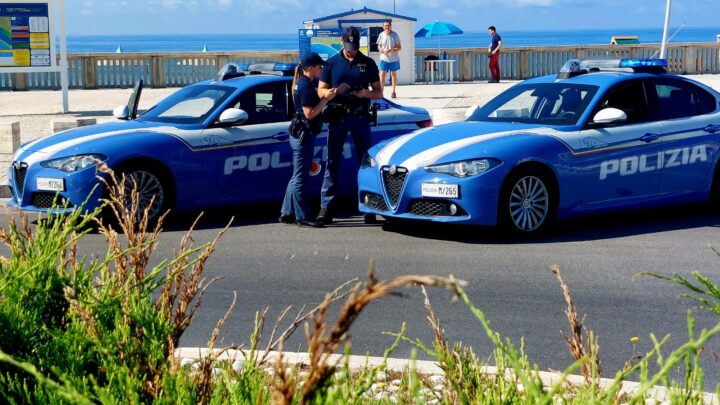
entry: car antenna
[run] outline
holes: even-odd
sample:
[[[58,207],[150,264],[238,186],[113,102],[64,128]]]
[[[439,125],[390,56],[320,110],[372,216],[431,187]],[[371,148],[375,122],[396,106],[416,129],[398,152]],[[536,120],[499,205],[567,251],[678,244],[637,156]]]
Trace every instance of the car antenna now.
[[[674,37],[677,33],[685,27],[687,23],[682,23],[680,27],[673,33],[667,41],[669,43]],[[655,53],[649,58],[655,58],[657,54],[661,51],[661,48],[660,48],[655,51]]]

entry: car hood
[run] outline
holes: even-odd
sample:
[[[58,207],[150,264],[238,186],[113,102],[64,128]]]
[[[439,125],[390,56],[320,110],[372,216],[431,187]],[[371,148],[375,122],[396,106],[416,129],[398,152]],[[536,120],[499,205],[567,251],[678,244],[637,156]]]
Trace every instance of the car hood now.
[[[377,150],[370,150],[379,166],[392,164],[412,169],[438,162],[445,156],[464,148],[474,145],[483,144],[489,146],[493,143],[502,142],[505,137],[521,134],[533,134],[556,135],[556,129],[528,124],[476,122],[464,121],[421,130],[397,138]]]
[[[79,145],[101,140],[105,141],[110,138],[127,134],[143,132],[164,133],[177,133],[181,131],[176,127],[161,123],[130,121],[119,121],[82,127],[63,131],[34,140],[22,145],[14,154],[14,160],[22,160],[30,164],[42,159],[46,159],[60,152],[67,151],[71,154],[78,152]]]

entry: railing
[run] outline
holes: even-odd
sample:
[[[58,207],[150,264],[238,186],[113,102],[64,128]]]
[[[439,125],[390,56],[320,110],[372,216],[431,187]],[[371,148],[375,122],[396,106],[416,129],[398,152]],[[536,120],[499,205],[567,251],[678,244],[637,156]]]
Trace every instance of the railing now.
[[[134,86],[136,80],[141,77],[149,88],[180,87],[194,82],[213,78],[219,67],[229,62],[244,63],[268,61],[297,62],[299,53],[292,51],[277,52],[219,52],[167,53],[89,53],[68,55],[69,72],[69,88],[74,89],[125,88]],[[629,57],[649,57],[656,53],[659,44],[642,45],[619,45],[532,47],[503,48],[500,57],[501,78],[506,79],[522,79],[556,73],[565,61],[572,58],[587,59],[599,59]],[[720,73],[720,44],[708,43],[686,43],[668,45],[667,55],[670,72],[693,74],[698,73]],[[457,49],[445,49],[448,59],[455,59],[453,76],[455,80],[464,81],[486,80],[490,78],[486,48],[461,48]],[[0,90],[60,89],[60,73],[0,73]],[[416,82],[424,81],[424,58],[436,53],[428,48],[415,51]]]
[[[657,57],[659,44],[649,44],[647,45],[619,45],[534,47],[503,48],[500,54],[501,77],[505,79],[516,79],[520,80],[543,75],[555,74],[568,59],[604,59],[634,57]],[[668,45],[667,50],[668,68],[670,72],[686,74],[720,73],[720,44],[708,43],[686,43]],[[487,80],[491,78],[488,66],[487,48],[475,48],[471,49],[445,49],[448,59],[454,59],[454,78],[461,81]],[[416,63],[416,81],[423,81],[424,72],[422,68],[426,57],[436,55],[436,51],[423,49],[415,51]]]

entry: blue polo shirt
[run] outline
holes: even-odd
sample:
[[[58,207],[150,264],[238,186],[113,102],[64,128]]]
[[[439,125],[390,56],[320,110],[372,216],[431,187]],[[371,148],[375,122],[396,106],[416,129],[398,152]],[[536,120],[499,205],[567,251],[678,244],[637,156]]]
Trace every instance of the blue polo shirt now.
[[[295,107],[297,113],[304,115],[303,107],[309,107],[314,108],[321,101],[316,88],[313,82],[308,77],[301,75],[298,79],[294,91],[294,95],[293,99]],[[312,127],[315,132],[319,133],[322,127],[322,115],[318,115],[310,121]]]
[[[359,88],[369,88],[371,84],[380,80],[378,67],[374,60],[363,54],[358,52],[352,62],[345,58],[343,50],[328,59],[320,80],[334,88],[338,87],[341,83],[347,83],[350,87],[349,91],[353,91]],[[358,103],[369,105],[370,99],[358,99],[351,96],[352,102],[360,102]]]
[[[499,34],[495,33],[496,34],[492,35],[491,42],[491,51],[494,51],[498,46],[498,44],[501,40],[501,38]]]

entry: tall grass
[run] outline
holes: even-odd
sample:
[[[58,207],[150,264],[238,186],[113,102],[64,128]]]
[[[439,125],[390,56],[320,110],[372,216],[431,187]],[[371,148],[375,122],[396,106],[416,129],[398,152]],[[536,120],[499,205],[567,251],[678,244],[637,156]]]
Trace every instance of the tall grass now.
[[[264,336],[267,309],[257,312],[242,368],[222,358],[223,349],[212,352],[193,366],[182,366],[174,354],[181,338],[196,316],[206,289],[214,281],[203,278],[206,263],[227,226],[208,242],[196,246],[191,236],[195,223],[179,243],[174,255],[150,267],[165,216],[151,226],[146,213],[137,211],[138,194],[107,171],[109,196],[103,208],[104,220],[98,220],[98,212],[45,217],[33,227],[25,216],[11,217],[7,229],[0,229],[0,241],[8,247],[11,255],[0,258],[0,398],[6,403],[173,403],[232,404],[419,403],[472,404],[521,403],[644,403],[648,397],[658,397],[655,385],[670,387],[666,399],[673,403],[703,403],[703,372],[699,361],[706,344],[720,332],[720,323],[709,330],[696,331],[692,312],[688,312],[688,342],[674,349],[666,349],[667,339],[651,336],[653,348],[629,362],[609,379],[602,379],[599,334],[587,330],[558,267],[552,269],[565,299],[569,331],[560,333],[575,360],[553,381],[548,381],[525,353],[523,340],[517,343],[501,336],[492,326],[485,313],[468,298],[463,281],[435,276],[404,276],[389,280],[378,279],[373,261],[366,281],[352,280],[327,295],[321,304],[309,309],[301,308],[294,318],[286,320],[290,309],[283,310],[268,335]],[[412,367],[402,370],[388,371],[385,362],[377,366],[351,370],[349,331],[365,308],[383,298],[419,286],[425,297],[428,324],[435,338],[429,343],[406,336],[404,324],[384,354],[385,361],[399,345],[408,343],[432,357],[445,375],[440,387]],[[449,339],[425,291],[425,287],[442,287],[461,301],[495,347],[492,353],[476,354],[473,348]],[[691,297],[709,311],[720,314],[720,289],[705,276],[695,273],[696,282],[677,276],[653,276],[683,285],[696,294]],[[269,352],[282,349],[284,342],[303,325],[307,342],[308,362],[289,365],[284,356],[269,358]],[[78,243],[92,225],[107,242],[106,254],[93,260],[78,256]],[[214,350],[220,331],[234,307],[235,298],[209,338],[207,347]],[[682,381],[672,381],[671,372],[681,366],[686,372]],[[625,390],[622,383],[630,378],[639,382],[634,392]],[[337,316],[332,320],[328,315],[331,305],[341,305]],[[390,391],[386,376],[392,372],[395,382]],[[570,382],[573,372],[583,375],[581,381]],[[338,361],[331,355],[344,354]]]

